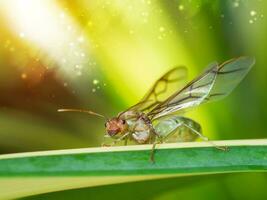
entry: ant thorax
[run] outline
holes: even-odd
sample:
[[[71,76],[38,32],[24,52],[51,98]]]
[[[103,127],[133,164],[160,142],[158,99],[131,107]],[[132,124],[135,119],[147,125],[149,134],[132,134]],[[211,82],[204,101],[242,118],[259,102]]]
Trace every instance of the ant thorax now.
[[[130,138],[139,144],[143,144],[148,142],[150,138],[151,134],[151,123],[147,116],[144,113],[140,112],[132,111],[128,111],[120,115],[120,118],[126,120],[127,123],[129,127],[128,126],[128,131],[130,134]]]

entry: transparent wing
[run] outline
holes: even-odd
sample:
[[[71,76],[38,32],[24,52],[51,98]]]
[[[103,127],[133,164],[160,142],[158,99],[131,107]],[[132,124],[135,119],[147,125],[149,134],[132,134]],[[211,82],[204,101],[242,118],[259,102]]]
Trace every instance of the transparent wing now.
[[[178,66],[173,68],[166,73],[160,78],[156,81],[152,87],[148,92],[141,100],[140,102],[129,108],[125,111],[123,113],[130,110],[138,110],[144,112],[148,111],[152,109],[157,105],[160,103],[173,93],[171,91],[175,90],[176,92],[177,88],[182,88],[185,84],[185,83],[187,76],[187,71],[186,67],[182,66]]]
[[[151,118],[155,119],[161,117],[180,111],[186,108],[189,108],[197,106],[204,102],[208,102],[221,99],[229,94],[238,84],[244,77],[253,65],[255,62],[254,58],[246,57],[239,57],[225,62],[220,65],[214,63],[209,66],[200,76],[196,78],[188,84],[182,89],[172,95],[163,102],[159,104],[151,110],[148,114]]]

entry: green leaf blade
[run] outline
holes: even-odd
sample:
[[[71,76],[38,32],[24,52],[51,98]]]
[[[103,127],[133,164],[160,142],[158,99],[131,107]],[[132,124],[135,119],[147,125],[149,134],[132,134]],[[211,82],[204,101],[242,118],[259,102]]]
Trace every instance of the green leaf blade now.
[[[189,143],[167,144],[158,145],[155,155],[155,163],[151,163],[149,160],[151,149],[151,145],[146,145],[123,147],[99,148],[95,148],[72,150],[67,150],[27,153],[6,155],[0,156],[0,180],[1,190],[0,197],[5,194],[5,184],[14,182],[13,187],[24,188],[24,193],[14,193],[12,197],[19,197],[26,196],[30,194],[37,194],[74,188],[86,187],[139,180],[147,180],[161,178],[180,176],[237,172],[250,172],[267,171],[267,140],[242,140],[240,141],[218,141],[216,144],[230,147],[228,151],[219,150],[209,144],[202,142]],[[31,189],[32,185],[36,184],[48,179],[53,180],[49,186],[37,189]],[[26,184],[21,186],[22,182]]]

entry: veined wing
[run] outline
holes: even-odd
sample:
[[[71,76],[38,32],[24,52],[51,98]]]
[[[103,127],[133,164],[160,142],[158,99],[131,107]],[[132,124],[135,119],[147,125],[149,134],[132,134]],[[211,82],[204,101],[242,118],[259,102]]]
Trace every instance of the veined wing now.
[[[170,89],[175,89],[183,87],[185,85],[185,81],[187,77],[187,71],[186,67],[182,66],[178,66],[173,68],[167,72],[160,78],[156,81],[152,87],[144,97],[136,104],[129,108],[125,111],[122,113],[120,113],[120,115],[130,110],[136,110],[144,112],[148,111],[152,109],[157,105],[160,103],[172,94]],[[171,87],[172,85],[176,87],[172,88]]]
[[[244,77],[248,72],[255,62],[254,58],[248,57],[240,57],[233,59],[229,60],[219,65],[215,63],[210,65],[208,69],[203,72],[200,76],[196,78],[188,84],[182,89],[178,91],[172,95],[163,102],[159,104],[151,110],[148,114],[152,119],[158,118],[183,110],[183,109],[197,106],[203,103],[221,99],[229,94],[238,84]]]

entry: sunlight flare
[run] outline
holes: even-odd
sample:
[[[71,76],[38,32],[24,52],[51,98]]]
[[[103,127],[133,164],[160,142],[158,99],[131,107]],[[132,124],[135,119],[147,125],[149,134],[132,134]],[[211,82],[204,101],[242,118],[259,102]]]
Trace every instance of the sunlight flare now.
[[[16,0],[12,0],[10,1],[4,1],[0,2],[0,10],[2,10],[9,23],[9,25],[13,32],[22,40],[28,41],[32,45],[40,49],[44,54],[49,55],[49,58],[66,73],[70,75],[80,75],[81,73],[82,67],[86,62],[88,58],[86,56],[89,44],[80,28],[64,9],[59,7],[54,1],[28,0],[27,2]],[[75,66],[81,66],[79,69]],[[48,65],[47,68],[52,67]]]

